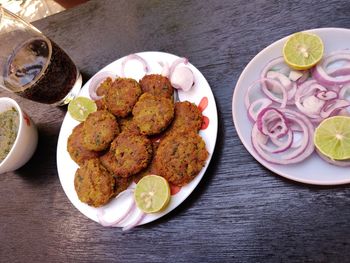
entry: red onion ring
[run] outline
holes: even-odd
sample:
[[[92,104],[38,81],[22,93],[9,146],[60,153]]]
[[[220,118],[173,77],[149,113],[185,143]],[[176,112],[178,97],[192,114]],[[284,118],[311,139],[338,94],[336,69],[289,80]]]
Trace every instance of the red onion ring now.
[[[270,138],[272,145],[266,145],[266,141],[264,144],[263,141],[258,140],[259,145],[263,150],[267,152],[276,154],[277,153],[281,153],[289,149],[291,146],[293,142],[293,133],[291,129],[289,129],[286,135],[286,139],[283,141],[278,140],[280,139],[274,138]],[[269,137],[267,136],[266,136],[267,138]],[[271,147],[274,146],[276,147]]]
[[[350,60],[350,52],[347,50],[340,50],[342,51],[337,51],[330,54],[314,67],[312,74],[313,78],[318,82],[323,85],[334,87],[345,84],[350,83],[350,75],[342,75],[341,74],[342,78],[333,77],[326,72],[328,65],[337,61],[343,60],[348,61]],[[333,73],[331,72],[334,76],[334,71],[333,69]]]
[[[257,117],[257,122],[256,120],[257,126],[258,128],[261,133],[272,138],[279,138],[287,134],[287,133],[289,129],[287,122],[284,116],[281,112],[274,108],[270,107],[262,109]]]
[[[252,131],[252,143],[253,147],[258,154],[265,160],[271,163],[280,164],[292,164],[300,162],[304,160],[312,154],[314,150],[313,137],[313,133],[314,129],[312,123],[303,115],[291,110],[282,108],[284,109],[279,109],[282,113],[287,115],[286,118],[291,122],[297,122],[303,130],[303,138],[302,142],[298,148],[290,153],[285,151],[287,155],[282,155],[282,157],[280,152],[277,157],[265,152],[260,146],[256,138],[258,137],[259,130],[256,122],[254,125]]]
[[[149,71],[149,66],[146,60],[139,56],[140,55],[135,54],[131,54],[127,56],[126,56],[124,60],[122,61],[121,70],[121,77],[125,77],[125,69],[126,63],[130,61],[131,60],[136,60],[140,62],[143,66],[143,68],[146,75]]]
[[[258,115],[261,111],[262,109],[266,108],[272,104],[272,100],[271,100],[267,98],[261,98],[251,103],[248,108],[248,115],[251,120],[256,121]]]
[[[129,224],[123,227],[122,230],[125,231],[129,230],[139,225],[142,221],[146,215],[145,213],[138,209],[138,213],[134,220]]]
[[[328,101],[327,101],[320,113],[321,118],[326,118],[331,116],[333,112],[337,110],[346,108],[346,107],[350,106],[350,102],[346,100],[336,99]]]
[[[105,95],[101,96],[97,95],[97,90],[102,82],[109,77],[113,79],[114,80],[117,76],[116,74],[110,71],[104,71],[96,74],[91,80],[89,86],[89,94],[91,98],[91,99],[95,100],[95,101],[103,98],[104,96]]]

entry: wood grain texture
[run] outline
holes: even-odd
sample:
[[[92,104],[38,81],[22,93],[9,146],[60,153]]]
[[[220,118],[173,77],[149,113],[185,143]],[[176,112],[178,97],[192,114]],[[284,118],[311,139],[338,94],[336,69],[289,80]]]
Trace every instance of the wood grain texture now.
[[[102,67],[129,53],[152,50],[168,52],[187,57],[203,74],[209,82],[215,96],[219,115],[219,132],[214,156],[203,180],[187,200],[171,213],[157,221],[125,233],[118,229],[104,228],[88,219],[72,206],[61,188],[56,167],[56,147],[59,131],[66,109],[35,103],[10,95],[18,101],[38,125],[40,138],[38,148],[32,160],[17,172],[0,175],[0,262],[345,262],[350,260],[350,189],[348,185],[335,187],[317,187],[300,184],[284,179],[264,168],[249,155],[238,138],[232,122],[231,103],[235,83],[247,63],[261,50],[275,41],[293,32],[317,27],[341,27],[350,28],[350,6],[348,1],[269,1],[265,0],[245,1],[217,0],[206,1],[196,0],[186,1],[96,0],[36,22],[36,26],[66,50],[77,64],[83,74],[85,81]],[[7,92],[1,91],[0,96],[8,96]]]

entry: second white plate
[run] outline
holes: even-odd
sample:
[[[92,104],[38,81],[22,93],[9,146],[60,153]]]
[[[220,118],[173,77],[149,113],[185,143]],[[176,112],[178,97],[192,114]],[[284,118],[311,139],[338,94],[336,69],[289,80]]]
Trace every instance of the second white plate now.
[[[239,137],[245,147],[256,160],[271,171],[284,177],[295,181],[309,184],[322,185],[336,185],[350,183],[350,172],[349,168],[343,167],[339,167],[329,164],[322,160],[315,152],[311,157],[300,163],[291,165],[282,165],[272,164],[266,161],[259,156],[252,147],[251,136],[252,124],[248,118],[247,111],[244,104],[244,99],[247,89],[253,81],[258,79],[263,68],[272,59],[282,56],[283,45],[288,37],[285,37],[272,44],[263,50],[250,61],[239,78],[234,91],[232,103],[232,107],[233,119],[236,130]],[[328,54],[332,51],[350,48],[350,30],[339,28],[322,28],[309,30],[309,32],[313,32],[321,37],[324,43],[325,49],[324,53]]]

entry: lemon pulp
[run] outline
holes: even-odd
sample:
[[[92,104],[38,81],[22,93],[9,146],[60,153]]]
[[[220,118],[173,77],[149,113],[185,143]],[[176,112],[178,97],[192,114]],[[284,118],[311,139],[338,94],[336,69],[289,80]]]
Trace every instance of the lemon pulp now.
[[[314,143],[316,147],[321,153],[330,158],[336,160],[345,160],[350,158],[350,117],[342,116],[335,116],[323,120],[315,130]]]
[[[85,120],[89,114],[96,111],[97,109],[96,103],[92,100],[86,97],[77,97],[70,102],[68,106],[68,111],[73,119],[80,121],[85,121]]]
[[[136,204],[140,210],[146,213],[155,213],[160,211],[166,207],[170,200],[170,188],[168,183],[166,179],[160,176],[156,175],[148,175],[144,177],[137,183],[134,194]]]

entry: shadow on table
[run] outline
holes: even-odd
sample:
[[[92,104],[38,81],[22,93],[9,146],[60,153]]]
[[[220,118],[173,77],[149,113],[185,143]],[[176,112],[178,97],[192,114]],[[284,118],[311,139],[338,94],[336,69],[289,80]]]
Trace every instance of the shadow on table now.
[[[15,172],[17,174],[30,183],[37,186],[51,182],[56,180],[57,176],[56,153],[59,130],[59,127],[54,129],[47,127],[47,124],[41,123],[37,124],[38,132],[39,133],[37,149],[31,159],[21,168]]]

